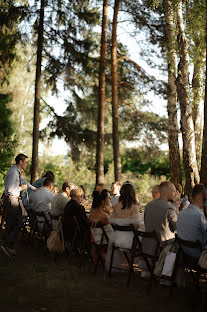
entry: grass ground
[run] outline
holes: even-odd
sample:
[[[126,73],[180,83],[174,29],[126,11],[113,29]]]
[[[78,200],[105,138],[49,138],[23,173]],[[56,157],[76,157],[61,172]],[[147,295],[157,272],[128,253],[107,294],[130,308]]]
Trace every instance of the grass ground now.
[[[87,266],[80,268],[75,263],[69,264],[67,259],[63,256],[58,259],[55,263],[49,254],[45,254],[43,247],[36,244],[32,247],[28,247],[21,240],[17,247],[17,254],[16,258],[9,258],[0,253],[0,312],[40,312],[97,311],[102,312],[124,311],[129,312],[133,311],[148,312],[154,311],[165,312],[206,311],[207,303],[207,293],[203,294],[196,294],[193,289],[183,289],[181,290],[162,287],[157,284],[152,284],[143,280],[137,276],[134,285],[129,288],[126,287],[126,274],[116,274],[112,278],[108,278],[101,270],[95,275],[89,271]]]

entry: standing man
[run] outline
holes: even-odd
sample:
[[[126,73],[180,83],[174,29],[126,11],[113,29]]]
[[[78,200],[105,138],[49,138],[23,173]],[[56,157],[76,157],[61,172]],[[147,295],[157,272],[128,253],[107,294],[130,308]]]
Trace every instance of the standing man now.
[[[28,162],[28,157],[23,154],[18,154],[15,159],[16,165],[12,166],[7,173],[5,177],[5,197],[3,203],[5,213],[6,225],[4,235],[4,244],[0,247],[3,252],[8,256],[13,256],[17,254],[14,249],[14,245],[16,241],[18,236],[18,232],[19,232],[22,226],[22,211],[19,200],[20,200],[20,195],[21,191],[25,190],[30,187],[32,190],[38,190],[21,177],[21,171],[26,169]]]

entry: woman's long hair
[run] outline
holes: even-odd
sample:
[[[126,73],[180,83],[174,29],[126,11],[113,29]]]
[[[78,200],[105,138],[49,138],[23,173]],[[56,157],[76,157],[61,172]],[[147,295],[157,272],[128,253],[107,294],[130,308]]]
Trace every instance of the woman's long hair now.
[[[102,190],[102,192],[100,193],[97,191],[93,191],[92,197],[93,196],[92,208],[96,208],[95,209],[100,207],[102,203],[102,200],[104,200],[108,197],[109,191],[106,189]]]
[[[132,184],[126,183],[127,184],[123,184],[121,188],[120,193],[119,201],[122,202],[122,209],[130,209],[133,204],[137,204],[136,195],[135,196],[135,191]]]

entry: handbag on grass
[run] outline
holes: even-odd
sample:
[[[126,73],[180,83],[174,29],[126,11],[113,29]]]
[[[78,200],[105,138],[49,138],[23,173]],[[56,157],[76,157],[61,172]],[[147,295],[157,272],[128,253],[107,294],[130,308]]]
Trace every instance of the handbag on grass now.
[[[57,228],[56,232],[55,230],[51,231],[50,235],[47,240],[47,246],[48,250],[52,253],[63,253],[65,249],[64,244],[64,240],[62,226],[61,217],[59,217],[59,219]]]
[[[207,249],[206,249],[204,250],[203,250],[199,259],[198,264],[201,268],[207,270]]]

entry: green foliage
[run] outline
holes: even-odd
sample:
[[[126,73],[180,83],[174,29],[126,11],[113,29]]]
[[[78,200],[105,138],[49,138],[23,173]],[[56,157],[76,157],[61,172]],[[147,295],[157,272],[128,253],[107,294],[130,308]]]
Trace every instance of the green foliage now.
[[[21,41],[21,33],[19,27],[18,27],[21,21],[25,16],[26,12],[26,6],[20,5],[17,4],[17,1],[11,0],[10,1],[0,0],[0,30],[1,28],[0,35],[0,86],[4,81],[8,81],[8,76],[10,72],[13,62],[17,56],[16,46],[19,41]]]
[[[17,146],[17,142],[16,139],[12,139],[12,136],[14,132],[14,129],[11,120],[12,111],[8,108],[8,103],[12,101],[12,96],[8,94],[0,94],[0,130],[1,128],[0,135],[0,192],[2,192],[4,187],[3,184],[4,184],[4,180],[3,179],[5,174],[9,168],[11,164],[12,159],[14,155],[16,146]]]
[[[143,174],[147,173],[152,174],[152,175],[162,177],[160,176],[165,176],[169,179],[169,163],[168,154],[157,149],[157,150],[153,147],[154,148],[149,148],[144,150],[140,148],[138,149],[126,149],[122,155],[122,171],[125,172],[132,172],[138,174]]]
[[[95,185],[94,183],[95,179],[95,170],[86,167],[86,165],[80,162],[78,167],[72,160],[70,157],[68,158],[61,156],[54,157],[52,156],[44,155],[40,157],[40,169],[39,173],[41,177],[45,171],[50,170],[54,171],[55,179],[55,185],[56,183],[61,190],[62,184],[66,181],[70,181],[78,185],[82,184],[85,188],[90,200],[92,200],[91,195]],[[151,196],[151,190],[154,185],[158,184],[162,181],[166,179],[165,175],[160,177],[149,174],[144,174],[142,175],[137,172],[133,172],[127,171],[122,174],[122,182],[129,180],[133,185],[138,196],[139,200],[142,204],[145,204],[152,199]],[[114,180],[114,171],[113,164],[109,163],[107,172],[105,176],[105,184],[110,191],[110,187],[111,189],[111,184]],[[28,169],[26,178],[29,180],[29,169]]]

